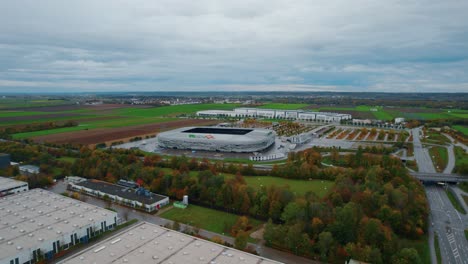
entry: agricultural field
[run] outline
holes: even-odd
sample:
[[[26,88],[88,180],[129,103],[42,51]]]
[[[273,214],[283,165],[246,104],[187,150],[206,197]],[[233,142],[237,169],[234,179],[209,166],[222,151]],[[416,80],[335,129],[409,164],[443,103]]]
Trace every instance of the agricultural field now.
[[[468,136],[468,128],[467,126],[457,125],[456,125],[452,127],[454,128],[454,129],[462,133],[466,136]],[[466,118],[468,118],[467,116]]]
[[[164,212],[158,216],[192,226],[196,227],[220,234],[229,235],[230,229],[236,222],[239,217],[238,215],[232,214],[225,212],[203,207],[195,205],[189,205],[186,209],[174,208]],[[261,221],[254,219],[249,219],[249,221],[252,226],[252,231],[258,228],[262,223]]]
[[[0,98],[0,109],[26,108],[35,107],[51,106],[60,105],[68,105],[73,103],[70,101],[65,100],[61,100],[37,99],[32,99],[6,98]]]
[[[304,109],[309,105],[305,104],[290,104],[284,103],[286,104],[280,103],[268,103],[258,107],[258,108],[269,109],[274,109],[291,110]]]

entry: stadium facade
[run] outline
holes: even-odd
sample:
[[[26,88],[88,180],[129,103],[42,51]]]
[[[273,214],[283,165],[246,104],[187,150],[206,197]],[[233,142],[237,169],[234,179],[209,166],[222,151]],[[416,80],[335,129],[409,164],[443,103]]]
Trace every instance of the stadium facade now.
[[[312,121],[327,122],[339,122],[343,120],[351,120],[352,116],[349,114],[338,113],[324,112],[316,112],[300,110],[287,110],[271,109],[249,108],[236,108],[232,111],[224,110],[212,110],[198,111],[196,114],[201,117],[229,117],[244,118],[248,117],[255,118],[270,118],[292,120]]]
[[[274,144],[276,135],[275,131],[264,129],[225,128],[223,127],[185,127],[161,133],[158,136],[158,143],[160,147],[170,149],[178,149],[201,150],[227,152],[255,152],[265,150]]]

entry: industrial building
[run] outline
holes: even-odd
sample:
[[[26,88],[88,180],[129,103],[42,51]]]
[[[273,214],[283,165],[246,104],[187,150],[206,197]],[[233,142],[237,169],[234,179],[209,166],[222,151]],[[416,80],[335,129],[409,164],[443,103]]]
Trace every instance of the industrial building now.
[[[223,128],[225,127],[185,127],[161,133],[158,136],[158,145],[163,148],[174,149],[180,149],[203,150],[211,151],[234,152],[255,152],[264,150],[270,147],[275,141],[276,133],[273,131],[265,129]]]
[[[14,179],[3,177],[0,176],[0,197],[6,196],[7,195],[14,194],[27,191],[29,190],[29,187],[27,182],[19,181]]]
[[[38,166],[32,165],[20,165],[19,168],[20,173],[24,175],[30,175],[39,174],[40,172],[40,168]]]
[[[237,250],[218,244],[171,230],[147,222],[143,222],[128,230],[109,238],[59,263],[68,264],[92,264],[97,263],[101,264],[120,263],[157,263],[212,264],[280,264],[278,262]]]
[[[0,153],[0,169],[3,169],[9,166],[10,166],[11,158],[9,154],[4,153]]]
[[[338,113],[322,112],[316,112],[300,110],[287,110],[271,109],[249,108],[236,108],[232,111],[224,110],[212,110],[198,111],[196,114],[201,117],[226,117],[245,118],[249,117],[254,118],[271,118],[293,120],[311,121],[326,122],[339,122],[343,120],[351,120],[352,116],[349,114]]]
[[[111,201],[123,204],[124,205],[136,208],[141,208],[148,212],[152,212],[159,209],[165,205],[169,204],[169,197],[152,193],[142,188],[135,189],[130,187],[122,186],[102,181],[94,180],[87,180],[76,183],[69,183],[69,189],[76,191],[83,192],[86,194],[103,198],[108,197]]]
[[[36,263],[41,260],[51,259],[58,253],[78,243],[86,242],[91,238],[100,233],[115,227],[117,222],[117,214],[111,211],[40,189],[34,189],[29,191],[7,196],[0,199],[0,264]]]

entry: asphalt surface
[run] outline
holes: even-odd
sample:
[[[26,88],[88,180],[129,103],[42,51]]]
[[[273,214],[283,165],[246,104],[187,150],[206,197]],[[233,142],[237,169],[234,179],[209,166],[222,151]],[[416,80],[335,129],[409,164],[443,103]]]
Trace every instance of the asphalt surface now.
[[[424,148],[423,147],[421,143],[420,138],[422,132],[420,127],[412,129],[413,139],[414,151],[414,155],[416,162],[417,160],[419,172],[437,173],[436,172],[429,154],[428,149]]]
[[[464,231],[468,226],[468,217],[459,213],[452,205],[445,192],[444,188],[439,186],[426,186],[426,194],[428,198],[431,209],[431,221],[432,231],[438,234],[442,263],[468,264],[468,242],[465,237]]]
[[[285,252],[270,248],[265,246],[261,243],[258,244],[248,243],[255,248],[260,256],[285,263],[298,264],[304,264],[321,263],[301,257]],[[159,217],[158,216],[135,210],[127,207],[112,203],[111,207],[117,211],[119,218],[124,220],[137,219],[140,221],[144,221],[163,226],[168,224],[172,225],[173,221]],[[216,236],[231,244],[234,244],[234,240],[232,237],[226,236],[206,230],[200,229],[198,234],[204,237],[210,239]],[[83,201],[104,208],[109,207],[110,203],[94,197],[85,195],[82,195]],[[58,181],[49,191],[57,193],[62,193],[66,191],[66,183],[62,181]],[[182,230],[186,229],[188,225],[180,224]]]
[[[442,263],[464,264],[468,264],[468,242],[464,235],[464,231],[468,226],[468,216],[459,214],[453,206],[446,194],[444,188],[440,186],[426,186],[425,189],[430,208],[429,242],[431,251],[431,257],[432,263],[437,263],[434,244],[434,234],[438,235]],[[414,154],[415,158],[418,164],[419,172],[436,173],[435,169],[427,149],[423,147],[420,140],[421,132],[421,128],[416,128],[411,130],[413,134]],[[451,159],[449,154],[449,164]]]

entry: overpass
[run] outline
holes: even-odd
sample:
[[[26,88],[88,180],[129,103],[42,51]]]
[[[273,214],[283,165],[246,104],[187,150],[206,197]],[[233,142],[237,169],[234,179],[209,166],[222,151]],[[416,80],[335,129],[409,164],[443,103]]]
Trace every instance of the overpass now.
[[[411,172],[410,174],[414,177],[422,181],[427,182],[468,182],[468,176],[454,174],[434,173],[420,172]]]

